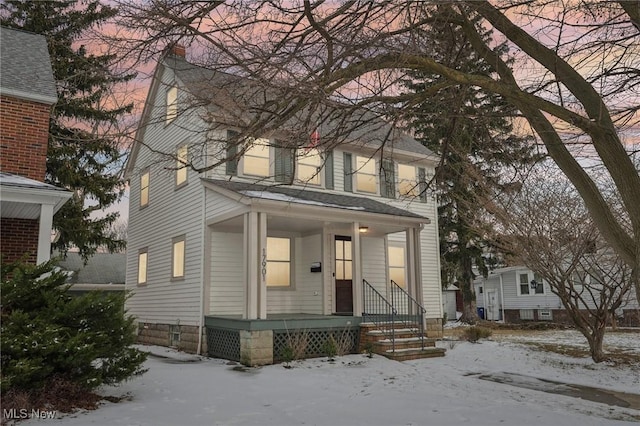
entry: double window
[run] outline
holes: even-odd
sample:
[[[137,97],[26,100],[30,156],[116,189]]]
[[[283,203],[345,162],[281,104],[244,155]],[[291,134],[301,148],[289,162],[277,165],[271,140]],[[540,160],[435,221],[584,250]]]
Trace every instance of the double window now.
[[[320,151],[316,148],[311,147],[298,149],[290,148],[280,141],[263,138],[251,139],[244,141],[239,141],[237,132],[229,130],[227,134],[228,143],[226,149],[226,175],[242,175],[266,178],[273,177],[276,182],[291,183],[295,181],[313,185],[322,185],[322,168],[325,167],[325,184],[327,188],[333,188],[333,158],[330,152],[324,154],[324,158]],[[242,145],[246,143],[241,161],[238,154],[242,151]]]
[[[397,164],[397,174],[396,170],[396,163],[389,159],[384,159],[378,163],[373,157],[353,155],[345,152],[343,161],[344,169],[344,190],[348,192],[358,192],[372,194],[378,193],[378,176],[379,178],[379,192],[382,197],[394,199],[398,193],[401,197],[410,197],[419,198],[422,202],[427,202],[426,169],[406,164]]]
[[[525,271],[517,272],[518,288],[518,295],[532,295],[539,294],[537,295],[545,294],[543,278],[537,274],[530,272]]]

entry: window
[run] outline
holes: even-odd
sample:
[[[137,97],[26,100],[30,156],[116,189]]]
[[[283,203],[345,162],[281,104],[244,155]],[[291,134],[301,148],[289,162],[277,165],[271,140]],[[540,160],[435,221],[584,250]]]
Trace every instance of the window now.
[[[389,278],[401,287],[405,288],[406,284],[405,265],[405,247],[399,246],[388,246],[389,268]]]
[[[166,96],[166,124],[168,124],[174,120],[177,116],[177,99],[178,91],[177,87],[173,86],[167,89]]]
[[[318,150],[314,148],[309,149],[304,149],[300,151],[298,158],[298,166],[297,170],[298,180],[305,183],[316,185],[320,185],[321,181],[321,176],[320,172],[322,165],[322,159]]]
[[[267,237],[267,248],[266,283],[268,287],[291,287],[291,241],[289,238]]]
[[[537,284],[535,290],[535,294],[544,294],[544,284],[543,279],[539,274],[535,273],[533,278]]]
[[[335,276],[336,280],[352,280],[353,271],[352,258],[352,243],[349,237],[336,236],[335,245],[336,252],[335,256],[336,260]]]
[[[374,159],[368,157],[356,156],[356,190],[362,192],[373,193],[377,193],[376,172],[376,163]]]
[[[239,133],[228,129],[227,134],[226,159],[226,174],[234,176],[238,173],[238,143],[237,139]]]
[[[179,279],[184,278],[185,268],[185,235],[174,238],[172,244],[172,279]]]
[[[146,284],[147,280],[147,276],[148,254],[148,249],[144,248],[139,250],[138,259],[138,278],[137,282],[139,285]]]
[[[187,183],[187,173],[188,169],[186,166],[188,158],[188,148],[186,144],[178,148],[176,156],[177,159],[176,164],[177,169],[176,172],[176,187]]]
[[[483,294],[483,288],[481,285],[479,288],[479,294]]]
[[[399,192],[401,196],[406,196],[415,197],[419,195],[420,191],[416,174],[416,167],[403,164],[398,164],[398,182]]]
[[[141,174],[140,179],[140,207],[146,207],[149,203],[149,193],[150,173],[148,169]]]
[[[268,139],[261,138],[257,139],[254,139],[249,142],[251,145],[245,152],[243,158],[244,166],[243,170],[244,174],[264,177],[268,177],[270,174],[270,158],[269,154],[270,150]]]
[[[528,295],[529,293],[529,274],[527,273],[520,273],[519,276],[519,281],[520,295]]]

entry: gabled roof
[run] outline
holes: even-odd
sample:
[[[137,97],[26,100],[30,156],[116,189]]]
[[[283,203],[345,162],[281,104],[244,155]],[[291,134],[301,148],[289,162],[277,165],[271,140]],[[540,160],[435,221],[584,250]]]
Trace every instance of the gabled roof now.
[[[52,70],[47,41],[44,36],[20,30],[0,27],[0,94],[43,103],[49,105],[54,104],[57,100],[56,86]]]
[[[271,90],[261,88],[249,79],[223,72],[209,69],[192,64],[179,56],[168,56],[165,60],[165,64],[173,69],[176,75],[192,95],[198,97],[200,93],[207,92],[211,93],[212,86],[226,92],[224,97],[231,100],[226,103],[221,103],[217,108],[224,118],[224,111],[220,111],[226,108],[233,110],[236,105],[232,103],[234,98],[248,98],[256,96],[262,97]],[[405,151],[409,153],[418,154],[431,157],[436,157],[433,152],[399,129],[392,129],[391,125],[376,117],[373,113],[363,110],[358,110],[348,125],[349,131],[348,141],[360,142],[373,148],[378,148],[384,142],[389,149]],[[330,128],[339,124],[330,122],[325,125]],[[232,117],[228,117],[231,123],[237,125],[237,121]],[[387,134],[393,130],[393,137],[387,140]],[[240,96],[228,96],[233,93]]]
[[[286,186],[268,186],[252,183],[210,179],[202,179],[203,182],[207,182],[223,189],[234,192],[243,197],[266,200],[279,201],[287,203],[308,205],[349,210],[356,212],[371,213],[417,219],[422,219],[425,223],[429,223],[429,219],[411,212],[368,198],[316,191],[303,188],[298,188]]]
[[[162,58],[155,70],[136,137],[137,141],[145,135],[145,121],[149,120],[152,107],[150,97],[154,96],[159,84],[160,71],[166,67],[173,70],[183,89],[215,115],[218,121],[231,127],[237,127],[241,121],[238,117],[243,115],[242,99],[246,100],[252,97],[264,96],[271,89],[263,89],[249,79],[228,73],[203,67],[190,63],[183,57],[167,53]],[[434,161],[438,158],[434,153],[410,136],[373,115],[373,113],[362,110],[359,117],[352,116],[348,128],[353,127],[346,136],[346,141],[376,150],[384,144],[385,152],[398,152],[421,158],[429,158]],[[134,167],[140,145],[134,142],[125,170],[125,177],[129,176]],[[334,122],[328,122],[323,125],[326,129],[338,124]],[[388,135],[391,130],[393,137],[388,140]],[[216,105],[211,101],[216,99]]]

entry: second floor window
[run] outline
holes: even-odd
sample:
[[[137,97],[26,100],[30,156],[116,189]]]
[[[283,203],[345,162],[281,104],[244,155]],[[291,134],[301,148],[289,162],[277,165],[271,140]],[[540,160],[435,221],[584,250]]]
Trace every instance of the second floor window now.
[[[300,182],[316,185],[320,185],[321,181],[320,171],[322,166],[322,159],[318,150],[314,148],[306,150],[301,150],[298,155],[298,160],[297,175]]]
[[[150,173],[148,169],[144,171],[140,177],[140,207],[146,207],[149,203],[149,193]]]
[[[188,150],[187,145],[183,145],[177,149],[176,159],[177,157],[176,164],[177,169],[176,172],[176,187],[186,183],[188,175],[187,176],[188,169],[186,166],[188,159]]]
[[[173,86],[167,89],[166,96],[166,124],[168,124],[174,120],[177,116],[177,111],[178,113],[177,107],[178,107],[177,103],[178,91],[177,87]]]
[[[251,141],[251,146],[244,152],[243,161],[243,173],[249,175],[264,177],[270,176],[270,148],[268,139],[261,138]]]
[[[377,193],[376,170],[376,160],[369,157],[363,156],[356,156],[356,168],[355,172],[356,182],[356,189],[358,192]]]
[[[415,167],[403,164],[398,164],[398,186],[399,192],[401,196],[408,196],[415,197],[419,195],[420,189],[418,185],[418,181]]]

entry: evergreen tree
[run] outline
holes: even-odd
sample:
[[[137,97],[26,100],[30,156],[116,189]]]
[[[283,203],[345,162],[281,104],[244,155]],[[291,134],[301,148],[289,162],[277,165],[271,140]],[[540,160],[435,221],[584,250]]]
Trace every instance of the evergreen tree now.
[[[126,316],[124,310],[124,294],[106,294],[96,291],[77,296],[71,296],[65,283],[67,276],[54,268],[54,261],[35,266],[17,263],[2,265],[1,300],[2,307],[1,320],[1,388],[3,395],[10,390],[28,391],[36,394],[54,381],[61,380],[73,383],[88,391],[101,385],[117,383],[145,371],[141,367],[146,358],[145,354],[131,347],[136,338],[133,317]]]
[[[46,36],[59,100],[53,109],[50,121],[46,182],[73,191],[73,197],[55,214],[53,225],[58,234],[54,248],[64,252],[75,245],[85,259],[94,253],[99,246],[112,251],[124,249],[126,242],[112,235],[111,226],[118,218],[118,212],[97,218],[90,217],[91,213],[111,206],[121,198],[125,186],[120,175],[123,157],[118,138],[109,132],[123,115],[132,110],[133,104],[110,107],[108,100],[112,88],[133,78],[134,74],[117,74],[112,67],[114,55],[96,53],[97,46],[89,47],[83,44],[90,32],[117,14],[117,10],[94,0],[37,1],[21,0],[6,0],[0,6],[0,23],[5,26],[21,29]]]
[[[405,85],[413,93],[435,93],[411,111],[412,126],[418,140],[442,158],[436,173],[435,185],[439,196],[438,212],[443,288],[455,283],[461,290],[464,305],[463,320],[469,322],[477,321],[476,298],[473,283],[475,276],[473,267],[486,276],[488,269],[486,254],[491,248],[482,200],[496,191],[504,191],[510,186],[504,179],[505,166],[517,167],[535,160],[528,139],[513,134],[512,119],[518,112],[498,95],[484,91],[476,86],[444,84],[445,80],[434,74],[413,72]],[[435,58],[445,65],[467,73],[488,75],[494,72],[493,68],[476,53],[455,21],[444,17],[451,9],[437,6],[431,10],[434,23],[421,34],[423,42],[430,43]],[[492,35],[474,22],[487,41]],[[498,48],[503,50],[507,47],[503,45]]]

